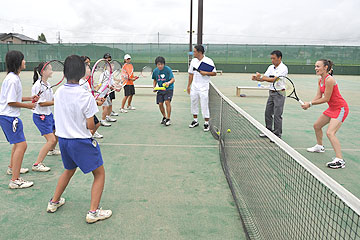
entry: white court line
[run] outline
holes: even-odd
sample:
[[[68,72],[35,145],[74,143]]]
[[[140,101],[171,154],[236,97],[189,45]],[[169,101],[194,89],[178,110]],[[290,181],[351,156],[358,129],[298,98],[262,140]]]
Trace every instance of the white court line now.
[[[218,148],[218,145],[175,145],[177,144],[172,145],[166,144],[168,145],[158,144],[130,144],[112,143],[103,143],[99,142],[99,145],[112,146],[133,146],[152,147],[169,147],[188,148]],[[27,143],[32,144],[45,144],[45,142],[27,141]],[[6,141],[0,141],[0,145],[2,143],[9,143]]]

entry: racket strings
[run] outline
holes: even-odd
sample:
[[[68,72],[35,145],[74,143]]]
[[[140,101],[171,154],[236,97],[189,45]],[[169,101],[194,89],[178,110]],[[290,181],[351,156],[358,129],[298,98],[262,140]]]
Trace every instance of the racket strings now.
[[[150,76],[152,73],[152,68],[148,66],[145,66],[142,70],[141,72],[141,76],[146,77]]]

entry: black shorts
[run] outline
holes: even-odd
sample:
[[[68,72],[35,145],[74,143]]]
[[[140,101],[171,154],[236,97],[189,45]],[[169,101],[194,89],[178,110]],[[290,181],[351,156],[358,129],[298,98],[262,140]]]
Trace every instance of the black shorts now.
[[[171,89],[172,90],[158,91],[157,94],[157,99],[156,97],[157,104],[162,103],[165,101],[169,100],[171,102],[173,95],[173,90]]]
[[[127,96],[135,95],[135,89],[134,85],[125,85],[124,88],[124,95]]]
[[[95,125],[99,123],[99,121],[97,117],[96,116],[95,114],[94,116],[94,121]]]
[[[114,91],[109,94],[111,100],[115,99],[115,91]]]

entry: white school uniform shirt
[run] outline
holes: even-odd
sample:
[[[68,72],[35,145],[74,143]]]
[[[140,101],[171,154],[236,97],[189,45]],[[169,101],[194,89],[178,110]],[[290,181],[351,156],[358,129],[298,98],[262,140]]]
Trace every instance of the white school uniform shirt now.
[[[41,89],[42,92],[39,97],[39,99],[37,103],[41,103],[51,101],[54,99],[54,96],[52,88],[50,88],[51,84],[47,81],[45,85],[45,82],[41,82],[41,78],[39,78],[35,83],[32,88],[32,96],[37,95]],[[33,113],[43,115],[49,115],[52,113],[51,106],[40,106],[40,104],[36,104],[35,107],[36,108],[32,110]]]
[[[281,62],[278,66],[278,67],[273,66],[275,65],[270,65],[267,70],[264,74],[264,76],[269,77],[271,76],[272,77],[287,76],[288,74],[288,69],[286,65]],[[281,80],[277,82],[277,89],[285,89],[285,83]],[[275,90],[275,89],[272,83],[271,83],[269,87],[270,90]]]
[[[16,107],[9,106],[8,103],[15,102],[22,102],[22,88],[21,81],[19,77],[19,76],[12,72],[11,72],[9,73],[8,73],[3,82],[1,87],[0,100],[0,115],[2,115],[12,117],[19,117],[20,115],[20,108]]]
[[[86,126],[86,119],[94,116],[98,112],[98,108],[95,100],[93,96],[81,86],[77,84],[66,84],[60,87],[56,92],[54,96],[54,108],[55,130],[55,135],[59,137],[64,138],[72,139],[77,138],[82,139],[87,138],[91,138],[92,135],[90,131]]]
[[[201,63],[202,62],[209,64],[209,65],[214,66],[214,70],[213,68],[212,72],[216,72],[216,68],[214,63],[213,60],[205,56],[204,55],[203,59],[199,60],[197,58],[193,58],[190,64],[188,71],[189,74],[193,74],[193,79],[191,87],[191,90],[202,91],[208,91],[209,89],[210,76],[203,76],[197,71],[192,69],[195,67],[197,70]]]

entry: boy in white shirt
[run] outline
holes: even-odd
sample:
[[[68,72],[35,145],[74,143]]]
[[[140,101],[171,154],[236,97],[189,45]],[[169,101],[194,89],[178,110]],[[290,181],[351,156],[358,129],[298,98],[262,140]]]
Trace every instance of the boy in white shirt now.
[[[36,102],[39,98],[37,96],[29,97],[22,97],[22,88],[21,81],[19,77],[20,72],[25,69],[26,65],[25,64],[24,55],[18,51],[11,51],[7,53],[5,58],[7,70],[7,75],[2,83],[0,97],[0,125],[6,137],[10,144],[14,144],[11,153],[11,158],[9,167],[6,174],[12,175],[9,185],[9,188],[14,189],[18,189],[31,187],[34,183],[20,178],[20,173],[24,173],[28,172],[28,168],[21,168],[21,166],[27,146],[23,130],[23,125],[21,119],[19,118],[20,114],[20,108],[25,108],[32,109],[35,107],[35,103],[23,103],[23,101],[32,101]]]
[[[73,55],[66,58],[64,65],[64,74],[67,80],[67,84],[59,88],[55,94],[54,103],[56,134],[58,136],[62,159],[65,170],[60,177],[54,195],[48,203],[47,212],[52,213],[65,203],[65,199],[61,197],[69,182],[78,167],[85,173],[93,172],[94,178],[91,193],[91,198],[90,209],[87,214],[86,219],[86,223],[92,223],[109,218],[112,214],[112,210],[102,210],[99,206],[105,180],[105,172],[100,149],[97,141],[91,138],[92,136],[90,129],[95,129],[94,116],[98,109],[96,102],[93,96],[79,85],[79,81],[85,74],[85,65],[82,59],[78,55]]]

